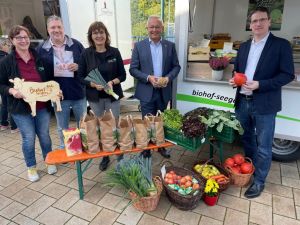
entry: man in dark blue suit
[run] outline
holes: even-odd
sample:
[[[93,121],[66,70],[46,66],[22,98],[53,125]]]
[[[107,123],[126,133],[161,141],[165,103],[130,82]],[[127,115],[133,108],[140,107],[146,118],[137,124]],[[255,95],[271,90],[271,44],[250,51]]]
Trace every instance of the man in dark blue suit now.
[[[235,103],[235,112],[237,117],[245,131],[242,138],[245,156],[250,157],[253,161],[255,168],[254,178],[253,182],[243,195],[248,198],[258,197],[264,189],[264,184],[270,168],[272,159],[272,142],[274,137],[275,123],[275,119],[277,112],[281,110],[281,87],[291,82],[294,78],[294,69],[291,46],[287,40],[275,36],[268,31],[271,24],[270,15],[267,8],[263,7],[259,7],[250,13],[250,28],[253,34],[253,39],[248,41],[241,45],[235,63],[235,72],[245,73],[247,77],[247,83],[242,86],[237,88]],[[233,79],[228,82],[234,87],[236,86]]]
[[[181,68],[179,64],[175,47],[175,44],[161,38],[161,35],[163,31],[163,23],[158,16],[150,16],[147,22],[147,27],[149,38],[136,43],[132,54],[130,69],[129,68],[130,74],[138,80],[136,88],[135,97],[140,100],[142,114],[143,118],[148,113],[155,115],[158,110],[163,111],[165,110],[172,96],[172,82],[177,76]],[[165,77],[167,81],[165,85],[160,85],[157,81],[159,77]],[[170,156],[165,149],[160,149],[160,153],[165,157],[169,158]]]

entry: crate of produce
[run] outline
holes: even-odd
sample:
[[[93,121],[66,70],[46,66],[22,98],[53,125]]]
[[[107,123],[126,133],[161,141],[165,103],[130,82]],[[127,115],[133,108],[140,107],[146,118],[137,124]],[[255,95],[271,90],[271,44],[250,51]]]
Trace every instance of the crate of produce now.
[[[178,145],[183,147],[188,150],[193,151],[194,151],[198,150],[205,141],[205,138],[199,137],[189,138],[185,136],[184,135],[181,131],[171,128],[164,126],[165,139],[169,140],[169,141],[173,142]]]
[[[216,127],[210,128],[208,130],[208,136],[212,136],[216,138],[218,140],[227,143],[233,143],[236,137],[236,131],[232,128],[225,125],[223,128],[224,129],[220,132],[219,133],[216,129]]]

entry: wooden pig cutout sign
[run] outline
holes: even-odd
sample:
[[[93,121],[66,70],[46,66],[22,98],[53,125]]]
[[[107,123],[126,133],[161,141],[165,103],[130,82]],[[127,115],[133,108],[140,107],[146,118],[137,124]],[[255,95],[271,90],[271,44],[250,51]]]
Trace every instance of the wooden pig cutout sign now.
[[[14,80],[10,79],[9,81],[14,84],[14,89],[18,90],[19,92],[25,96],[23,100],[29,104],[31,108],[32,113],[32,116],[36,116],[36,101],[45,102],[51,100],[51,101],[56,103],[57,107],[57,111],[62,111],[59,94],[60,96],[60,87],[58,83],[54,81],[42,82],[28,82],[23,79],[17,78],[12,79]]]

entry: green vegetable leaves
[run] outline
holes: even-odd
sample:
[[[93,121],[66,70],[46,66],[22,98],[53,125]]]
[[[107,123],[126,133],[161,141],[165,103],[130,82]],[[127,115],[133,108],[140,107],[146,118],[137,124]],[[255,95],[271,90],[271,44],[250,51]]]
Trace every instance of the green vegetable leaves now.
[[[117,101],[119,98],[119,97],[110,87],[102,76],[98,69],[97,68],[91,71],[90,71],[86,78],[83,80],[89,81],[87,82],[92,82],[100,85],[103,86],[105,92],[110,95],[114,97]]]
[[[207,118],[204,116],[200,116],[202,122],[209,126],[210,127],[215,127],[216,125],[216,129],[218,132],[222,132],[224,126],[227,126],[232,128],[238,131],[238,132],[241,136],[244,132],[243,128],[241,126],[240,122],[228,111],[217,110],[213,110],[209,115]]]
[[[170,128],[176,129],[177,130],[181,130],[182,126],[182,121],[183,117],[179,112],[177,109],[166,109],[162,114],[164,125]]]

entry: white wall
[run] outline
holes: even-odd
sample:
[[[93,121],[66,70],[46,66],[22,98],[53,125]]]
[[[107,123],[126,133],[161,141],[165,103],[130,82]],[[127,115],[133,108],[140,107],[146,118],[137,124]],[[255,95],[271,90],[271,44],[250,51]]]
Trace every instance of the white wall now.
[[[231,33],[232,41],[239,40],[244,40],[248,39],[251,32],[245,30],[247,13],[249,0],[215,0],[216,4],[215,11],[215,20],[213,33]],[[300,32],[300,0],[285,0],[281,31],[271,31],[276,35],[291,40],[293,36],[299,36]],[[204,34],[208,33],[209,34],[212,28],[212,13],[213,0],[197,0],[197,9],[195,17],[194,28],[194,32],[190,34],[189,40],[192,42],[198,41],[202,39]]]
[[[88,28],[91,23],[95,21],[95,14],[94,1],[92,0],[73,0],[65,1],[67,0],[62,0],[60,1],[61,7],[61,12],[64,23],[64,26],[66,30],[67,35],[68,34],[79,41],[86,47],[88,46],[87,41],[87,34]]]

